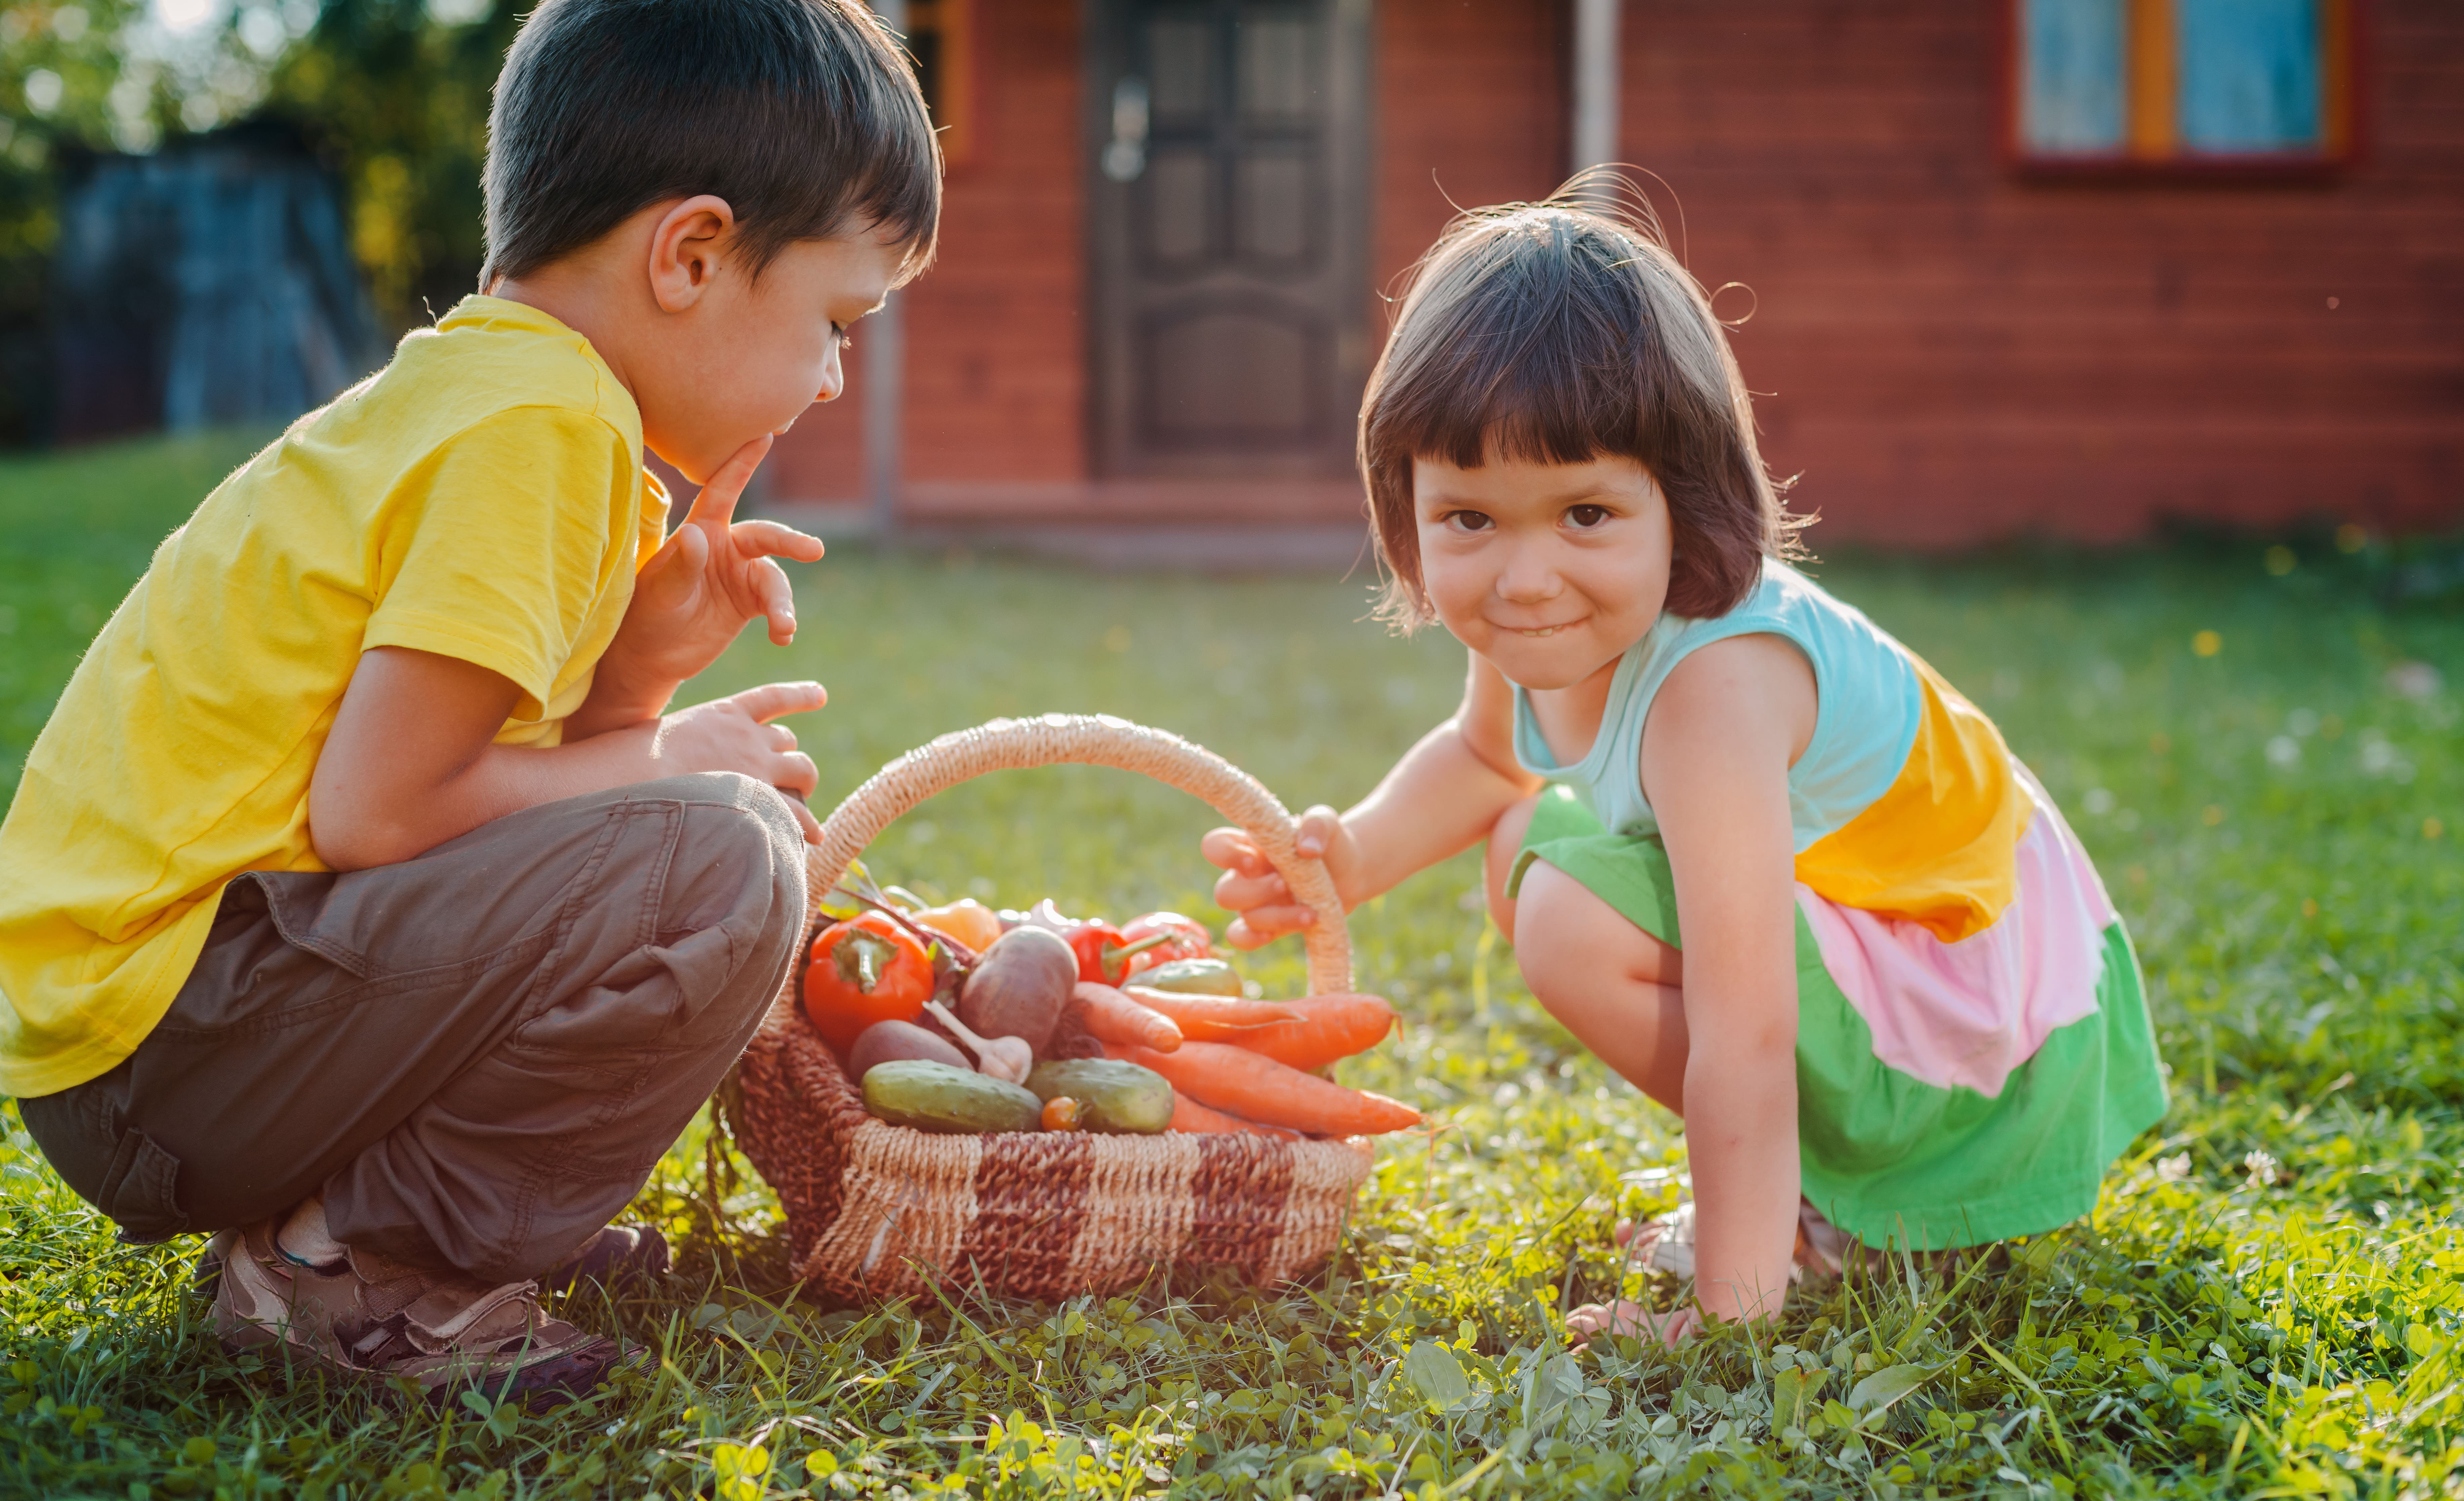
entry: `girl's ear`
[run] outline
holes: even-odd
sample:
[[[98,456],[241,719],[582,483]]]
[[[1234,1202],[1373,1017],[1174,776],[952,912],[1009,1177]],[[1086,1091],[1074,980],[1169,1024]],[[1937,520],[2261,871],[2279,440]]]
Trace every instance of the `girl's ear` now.
[[[679,201],[661,215],[654,227],[649,250],[648,276],[652,297],[664,312],[680,313],[695,306],[715,277],[737,227],[730,204],[715,195],[703,194]]]

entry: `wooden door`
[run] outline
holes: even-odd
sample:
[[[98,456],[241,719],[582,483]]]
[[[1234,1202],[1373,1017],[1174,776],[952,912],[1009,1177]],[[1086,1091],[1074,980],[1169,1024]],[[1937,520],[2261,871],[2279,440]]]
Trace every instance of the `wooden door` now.
[[[1353,423],[1365,375],[1368,0],[1090,0],[1088,72],[1093,452],[1101,471],[1110,475],[1301,477],[1349,474]]]

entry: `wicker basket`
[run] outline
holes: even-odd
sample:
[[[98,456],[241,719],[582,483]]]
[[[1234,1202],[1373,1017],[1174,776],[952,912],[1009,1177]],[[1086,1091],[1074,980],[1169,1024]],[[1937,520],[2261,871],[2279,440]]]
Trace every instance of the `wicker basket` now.
[[[787,1211],[793,1271],[810,1294],[845,1304],[918,1292],[935,1283],[1047,1300],[1124,1289],[1163,1266],[1229,1267],[1261,1286],[1311,1271],[1331,1254],[1373,1158],[1369,1143],[1177,1133],[1150,1137],[1048,1133],[941,1136],[891,1125],[868,1115],[855,1087],[798,1004],[794,973],[739,1064],[738,1141]],[[1320,862],[1296,854],[1292,817],[1264,786],[1219,757],[1176,736],[1111,717],[1057,716],[1000,721],[942,737],[891,763],[848,796],[830,815],[810,862],[813,900],[835,888],[854,859],[894,819],[932,796],[988,771],[1068,763],[1099,764],[1145,774],[1198,796],[1250,831],[1318,920],[1306,930],[1311,994],[1351,989],[1350,944],[1340,903]]]

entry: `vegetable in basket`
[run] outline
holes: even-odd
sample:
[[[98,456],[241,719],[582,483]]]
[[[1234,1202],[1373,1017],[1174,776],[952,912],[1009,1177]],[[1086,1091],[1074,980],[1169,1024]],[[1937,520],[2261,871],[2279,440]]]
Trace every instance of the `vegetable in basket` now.
[[[934,1061],[959,1068],[971,1068],[967,1057],[957,1047],[932,1030],[916,1024],[895,1019],[875,1023],[859,1036],[848,1051],[847,1073],[859,1083],[874,1066],[902,1058]]]
[[[993,910],[971,898],[963,898],[942,906],[924,909],[912,914],[914,923],[959,942],[972,951],[979,953],[990,948],[1002,935],[1004,930],[999,916]]]
[[[1021,1038],[1039,1054],[1048,1046],[1052,1031],[1078,981],[1077,960],[1067,941],[1040,927],[1021,927],[1006,933],[987,948],[961,983],[957,1010],[961,1022],[986,1036]]]
[[[1126,946],[1133,948],[1155,935],[1165,935],[1165,941],[1129,958],[1126,973],[1133,976],[1167,963],[1212,959],[1212,934],[1203,924],[1177,913],[1159,911],[1143,915],[1123,925],[1121,934]]]
[[[1037,1065],[1026,1080],[1027,1088],[1047,1103],[1064,1097],[1076,1101],[1076,1127],[1102,1133],[1151,1135],[1162,1132],[1172,1124],[1177,1093],[1161,1075],[1134,1064],[1107,1058],[1045,1061]]]
[[[1360,994],[1319,995],[1276,1004],[1290,1013],[1289,1019],[1267,1022],[1221,1039],[1301,1071],[1316,1071],[1361,1052],[1382,1041],[1395,1026],[1396,1014],[1391,1004],[1378,996]],[[1190,1030],[1190,1036],[1207,1035]]]
[[[1133,1044],[1165,1052],[1176,1050],[1184,1039],[1181,1029],[1169,1017],[1111,986],[1081,981],[1075,985],[1071,1010],[1080,1026],[1099,1042]]]
[[[887,915],[867,912],[825,929],[815,940],[802,988],[804,1008],[821,1035],[844,1055],[868,1027],[883,1020],[915,1021],[936,987],[935,966],[923,944]]]
[[[1244,993],[1242,979],[1229,963],[1220,959],[1199,958],[1173,960],[1136,972],[1136,982],[1143,987],[1190,994],[1203,994],[1238,997]]]
[[[1045,1103],[1021,1085],[929,1060],[896,1060],[878,1064],[868,1072],[861,1085],[866,1110],[885,1122],[925,1131],[954,1134],[1035,1131],[1040,1123]]]
[[[1317,1136],[1375,1135],[1406,1129],[1420,1123],[1420,1112],[1384,1096],[1351,1090],[1227,1043],[1188,1042],[1170,1055],[1129,1045],[1107,1045],[1108,1056],[1149,1068],[1171,1081],[1176,1092],[1257,1123],[1281,1126]]]
[[[1157,991],[1133,983],[1125,988],[1125,993],[1133,1001],[1172,1019],[1184,1037],[1212,1041],[1242,1043],[1261,1026],[1294,1020],[1298,1014],[1286,1003]]]

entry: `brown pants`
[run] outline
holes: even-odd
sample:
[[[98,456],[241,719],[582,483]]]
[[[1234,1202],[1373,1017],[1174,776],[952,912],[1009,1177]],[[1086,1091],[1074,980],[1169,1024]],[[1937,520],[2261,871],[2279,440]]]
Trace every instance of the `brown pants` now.
[[[130,1058],[95,1081],[19,1104],[28,1128],[63,1179],[142,1242],[256,1222],[321,1191],[330,1227],[342,1243],[505,1282],[547,1269],[621,1210],[737,1057],[786,976],[804,908],[804,844],[781,795],[740,775],[709,773],[575,798],[512,814],[405,863],[343,874],[248,872],[227,887],[203,955],[167,1014]]]

